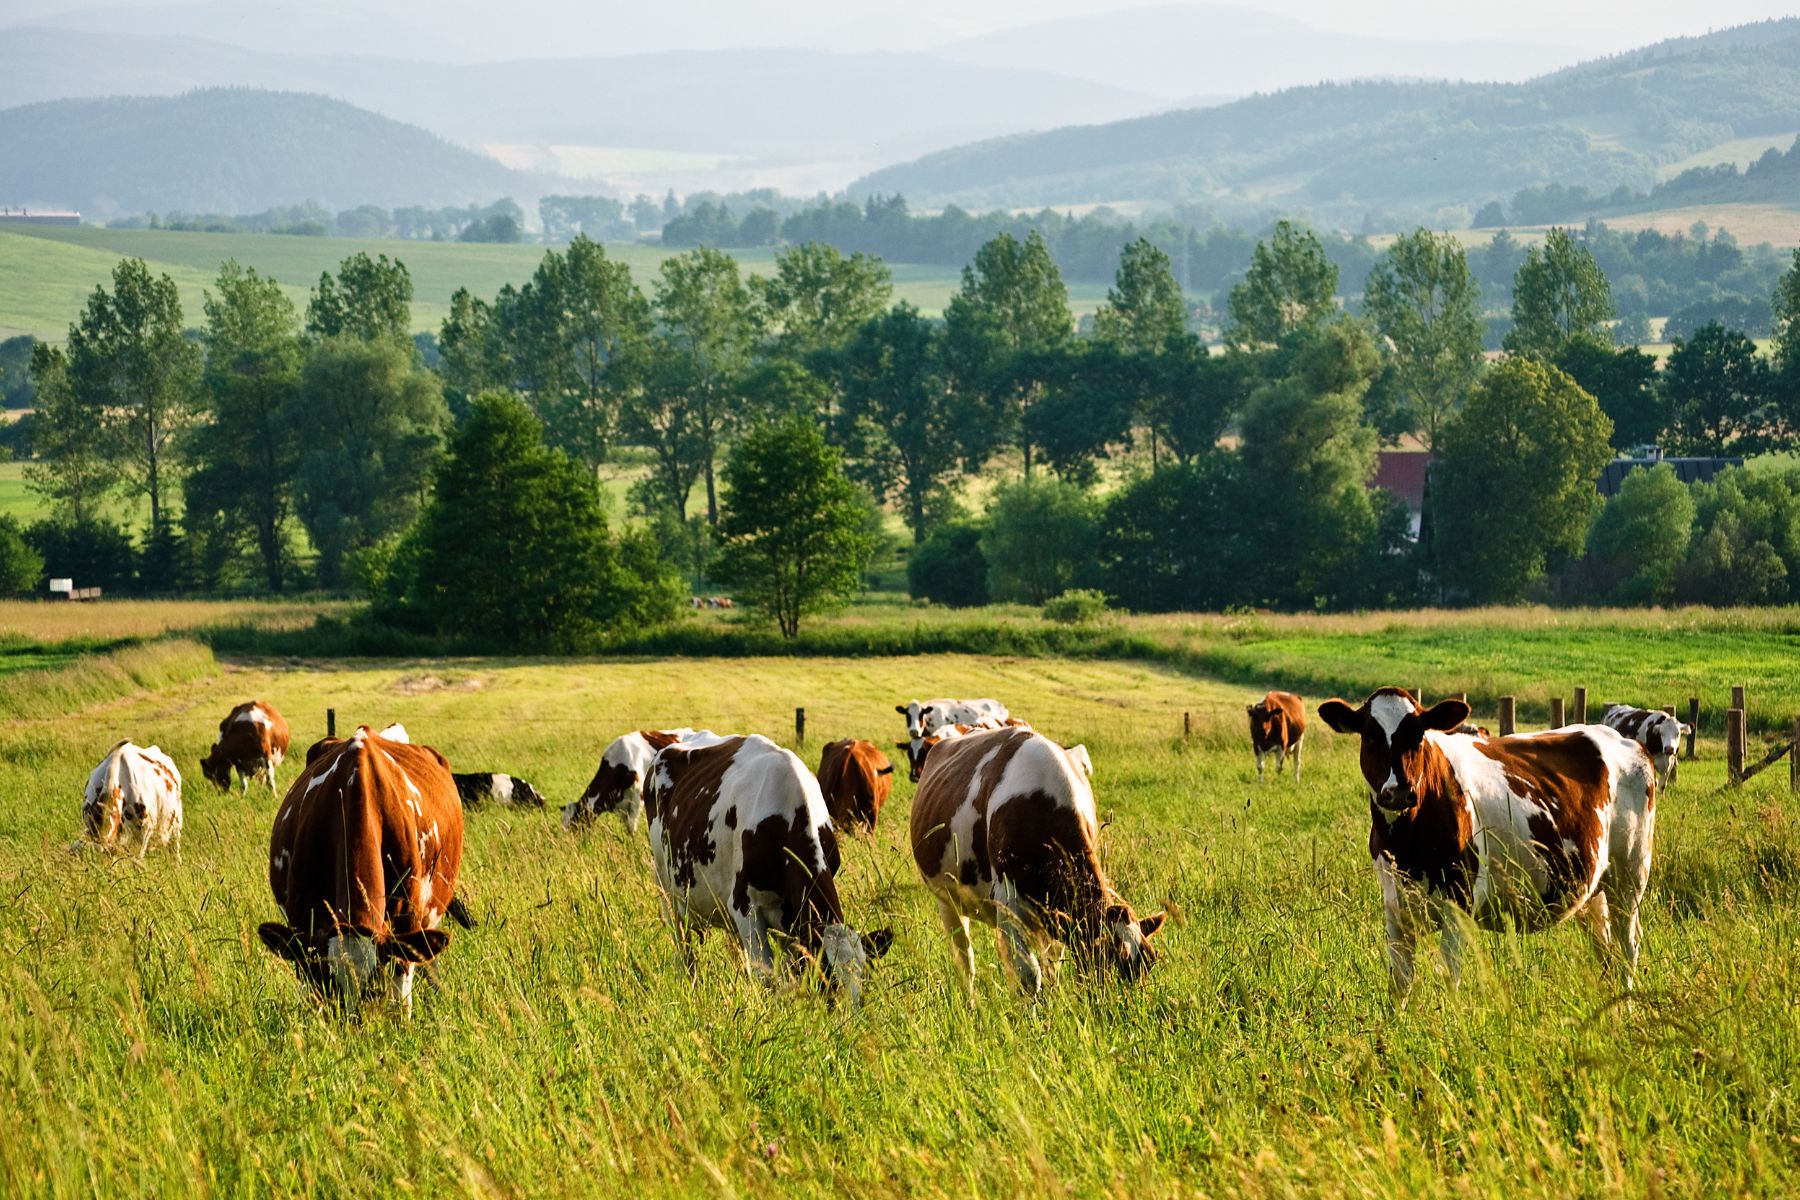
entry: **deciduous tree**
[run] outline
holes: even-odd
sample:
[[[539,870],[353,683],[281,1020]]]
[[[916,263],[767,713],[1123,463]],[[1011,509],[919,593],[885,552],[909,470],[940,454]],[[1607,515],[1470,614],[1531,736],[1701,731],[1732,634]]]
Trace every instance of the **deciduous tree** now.
[[[1507,351],[1552,359],[1569,340],[1580,335],[1609,346],[1613,343],[1608,322],[1616,314],[1607,278],[1588,248],[1577,244],[1567,228],[1550,228],[1543,247],[1531,247],[1513,279],[1513,325],[1504,342]]]
[[[1480,312],[1480,294],[1463,250],[1454,237],[1421,229],[1395,240],[1365,284],[1365,307],[1387,347],[1397,386],[1428,449],[1435,449],[1443,422],[1460,404],[1480,372],[1485,325]]]

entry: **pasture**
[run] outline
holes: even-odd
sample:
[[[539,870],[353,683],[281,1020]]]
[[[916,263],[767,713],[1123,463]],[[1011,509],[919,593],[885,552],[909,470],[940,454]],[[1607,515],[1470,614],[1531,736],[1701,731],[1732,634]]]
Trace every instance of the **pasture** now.
[[[0,727],[0,1085],[9,1111],[0,1194],[828,1195],[1682,1195],[1791,1193],[1800,1182],[1800,962],[1800,810],[1779,767],[1726,794],[1716,738],[1661,805],[1639,992],[1627,1003],[1573,927],[1531,936],[1481,935],[1460,991],[1426,970],[1406,1009],[1390,1011],[1356,746],[1318,723],[1311,689],[1305,777],[1255,785],[1242,705],[1262,690],[1148,662],[998,656],[377,660],[211,659],[190,647],[186,666],[77,707],[50,703]],[[483,924],[455,934],[410,1024],[380,1014],[355,1027],[319,1012],[254,934],[276,912],[266,882],[270,799],[214,793],[194,765],[230,704],[254,696],[276,703],[294,726],[296,759],[334,707],[342,729],[399,719],[463,770],[511,770],[562,804],[584,786],[607,739],[628,728],[681,722],[792,739],[792,708],[806,706],[809,763],[825,740],[850,734],[895,740],[894,702],[934,694],[998,695],[1056,739],[1091,748],[1108,870],[1139,911],[1169,910],[1158,967],[1141,987],[1060,970],[1035,1004],[1013,991],[988,933],[977,936],[977,1002],[960,998],[944,937],[907,853],[905,771],[873,839],[846,839],[842,877],[851,922],[896,931],[859,1012],[831,1006],[811,987],[754,987],[711,934],[689,978],[660,922],[646,845],[611,822],[570,837],[550,809],[472,813],[460,891]],[[69,853],[85,774],[115,739],[160,742],[188,774],[184,863],[154,853],[145,867]],[[1412,684],[1420,645],[1374,617],[1334,671]],[[1547,691],[1569,664],[1494,621],[1492,679],[1536,675]],[[1639,672],[1686,633],[1620,629],[1640,650],[1585,680],[1597,692],[1638,697]],[[1307,619],[1272,619],[1266,633],[1301,637]],[[1251,658],[1217,618],[1194,623]]]

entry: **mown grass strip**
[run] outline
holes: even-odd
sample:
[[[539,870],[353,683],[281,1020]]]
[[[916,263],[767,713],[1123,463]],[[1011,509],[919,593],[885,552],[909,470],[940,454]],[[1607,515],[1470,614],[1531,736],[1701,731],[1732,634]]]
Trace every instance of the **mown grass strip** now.
[[[81,654],[65,665],[18,671],[7,675],[0,689],[0,718],[39,719],[66,715],[102,703],[142,692],[162,689],[217,675],[217,665],[210,647],[192,639],[180,638],[127,645],[107,652]]]

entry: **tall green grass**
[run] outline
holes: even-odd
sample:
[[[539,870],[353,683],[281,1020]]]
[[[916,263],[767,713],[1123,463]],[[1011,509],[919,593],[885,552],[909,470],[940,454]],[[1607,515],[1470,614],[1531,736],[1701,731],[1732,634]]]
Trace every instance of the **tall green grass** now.
[[[0,674],[0,718],[39,718],[60,716],[137,693],[151,692],[193,682],[217,675],[217,667],[210,648],[190,639],[170,639],[123,646],[112,651],[81,653],[55,665]]]

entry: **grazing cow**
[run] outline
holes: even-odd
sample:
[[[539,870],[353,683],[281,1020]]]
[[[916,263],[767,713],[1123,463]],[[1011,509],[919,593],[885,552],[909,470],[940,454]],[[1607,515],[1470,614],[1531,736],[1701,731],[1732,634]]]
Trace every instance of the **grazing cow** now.
[[[908,738],[916,739],[928,735],[937,729],[954,724],[981,725],[984,720],[995,723],[1004,723],[1010,714],[1006,706],[992,699],[954,700],[950,698],[926,701],[913,700],[906,704],[895,706],[895,711],[906,717]]]
[[[85,791],[82,812],[85,839],[98,848],[133,854],[140,864],[152,843],[160,847],[173,844],[178,862],[183,821],[180,774],[172,760],[156,746],[140,747],[126,739],[115,744],[91,773]]]
[[[721,740],[715,733],[683,727],[669,730],[642,730],[621,735],[608,746],[590,783],[580,799],[564,807],[562,817],[565,828],[573,830],[583,827],[605,813],[619,811],[626,830],[634,833],[643,807],[642,789],[651,764],[660,749],[678,742],[698,741],[709,745]]]
[[[861,826],[873,831],[878,814],[890,796],[894,767],[891,761],[868,740],[841,739],[824,747],[817,776],[829,812],[835,824],[846,829]]]
[[[1301,697],[1291,692],[1270,690],[1262,700],[1246,706],[1259,783],[1263,781],[1265,756],[1272,753],[1277,757],[1277,774],[1281,774],[1287,755],[1291,752],[1295,761],[1295,781],[1299,781],[1301,773],[1301,757],[1305,727],[1304,705]]]
[[[277,810],[270,841],[270,886],[287,922],[260,925],[260,938],[272,952],[293,964],[302,978],[354,1014],[390,962],[397,996],[410,1018],[414,966],[432,960],[449,942],[449,934],[437,928],[453,902],[463,843],[463,815],[447,760],[434,749],[371,732],[365,725],[348,739],[326,738],[309,748],[306,764]]]
[[[529,806],[541,808],[545,806],[546,800],[528,781],[515,776],[499,773],[452,773],[457,793],[465,809],[477,808],[490,801],[500,806]]]
[[[821,960],[828,981],[843,988],[858,1003],[868,960],[884,952],[892,935],[884,930],[865,938],[846,923],[834,878],[840,862],[836,836],[817,781],[798,756],[755,734],[699,745],[686,741],[667,745],[657,753],[643,792],[657,880],[665,895],[665,914],[683,951],[691,959],[691,936],[711,925],[736,933],[753,976],[771,978],[774,964],[769,935],[777,933],[812,959]]]
[[[1442,930],[1442,951],[1453,980],[1459,973],[1460,909],[1483,928],[1545,928],[1581,913],[1603,955],[1615,942],[1625,961],[1627,988],[1632,984],[1639,945],[1639,908],[1651,866],[1656,783],[1652,766],[1641,748],[1607,726],[1593,725],[1483,740],[1452,734],[1470,715],[1467,703],[1451,698],[1423,711],[1406,690],[1378,689],[1358,708],[1336,698],[1320,705],[1319,714],[1333,730],[1361,738],[1361,764],[1371,801],[1370,851],[1383,892],[1391,984],[1398,1000],[1410,987],[1415,939],[1429,921]]]
[[[272,797],[276,792],[275,770],[283,761],[290,744],[290,730],[283,717],[273,706],[261,701],[248,701],[238,705],[220,722],[218,739],[201,762],[203,776],[223,791],[229,790],[233,768],[238,772],[241,792],[246,794],[252,777],[266,778]]]
[[[1112,963],[1126,979],[1141,976],[1157,958],[1149,939],[1163,923],[1161,912],[1139,920],[1108,882],[1098,860],[1098,825],[1091,785],[1092,765],[1084,746],[1067,749],[1026,728],[967,734],[939,746],[912,803],[911,840],[919,872],[934,895],[966,987],[973,989],[973,950],[968,928],[971,916],[996,926],[1005,940],[1020,987],[1035,995],[1043,985],[1038,953],[1052,938],[1069,944],[1083,961]]]
[[[1691,726],[1660,710],[1648,710],[1620,704],[1611,704],[1604,707],[1601,720],[1603,724],[1614,729],[1644,747],[1656,769],[1659,788],[1665,791],[1674,780],[1678,758],[1681,738],[1693,734]]]

